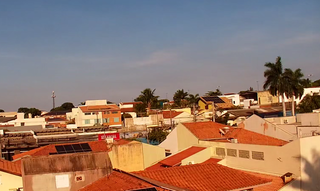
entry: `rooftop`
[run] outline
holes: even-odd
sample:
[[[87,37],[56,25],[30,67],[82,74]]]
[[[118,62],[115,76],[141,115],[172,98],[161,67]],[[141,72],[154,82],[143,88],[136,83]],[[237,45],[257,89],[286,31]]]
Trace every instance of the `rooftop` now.
[[[182,151],[178,153],[168,157],[160,161],[156,164],[147,168],[146,170],[154,170],[163,168],[168,167],[178,166],[180,165],[182,160],[195,154],[207,148],[205,147],[199,147],[193,146],[189,148]]]
[[[163,117],[165,119],[167,119],[174,118],[183,113],[184,112],[174,111],[172,109],[171,113],[170,111],[162,111]]]
[[[195,135],[198,139],[202,140],[215,141],[227,140],[232,139],[237,139],[238,143],[249,144],[266,145],[281,146],[287,143],[289,143],[288,142],[268,136],[253,132],[245,129],[232,127],[222,124],[209,121],[210,122],[203,122],[183,123],[183,125],[188,129],[189,129],[191,133]],[[229,131],[224,131],[225,126],[229,128]],[[220,133],[222,132],[226,133],[224,134]]]
[[[272,179],[260,177],[247,173],[243,171],[237,170],[230,168],[217,164],[211,163],[206,164],[200,164],[181,166],[150,171],[144,171],[134,172],[134,174],[144,177],[152,179],[166,184],[185,189],[201,191],[208,191],[206,190],[219,191],[241,189],[243,190],[264,185],[271,184]]]
[[[99,152],[111,150],[110,149],[105,141],[91,141],[93,142],[89,142],[71,143],[57,144],[53,144],[41,147],[31,150],[30,151],[15,155],[13,157],[14,160],[22,158],[24,156],[49,156],[50,154],[54,154],[58,152],[55,146],[66,145],[74,145],[84,143],[88,143],[93,153],[94,152]]]
[[[164,190],[149,183],[143,180],[141,180],[129,174],[120,171],[114,170],[113,170],[111,174],[100,179],[87,186],[83,187],[85,188],[80,189],[80,191],[105,191],[110,190],[115,191],[134,190],[152,188],[156,188],[156,190]]]
[[[0,171],[1,171],[12,174],[16,175],[21,176],[22,172],[21,174],[21,163],[16,163],[1,159],[0,160]]]
[[[116,110],[120,110],[118,106],[114,104],[109,104],[107,105],[97,105],[83,106],[79,106],[79,107],[82,111],[83,112],[94,112],[101,111]]]

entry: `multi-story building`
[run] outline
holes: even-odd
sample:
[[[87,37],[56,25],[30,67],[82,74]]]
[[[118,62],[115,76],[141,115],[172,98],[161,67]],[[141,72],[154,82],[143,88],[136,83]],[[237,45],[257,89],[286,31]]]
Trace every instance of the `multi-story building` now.
[[[107,100],[93,100],[89,101],[86,101],[86,105],[77,107],[72,109],[72,112],[67,113],[67,119],[70,120],[74,120],[77,127],[81,127],[99,125],[107,126],[112,127],[121,127],[122,125],[121,112],[119,107],[115,104],[107,104]],[[95,104],[99,104],[100,105],[95,105]]]

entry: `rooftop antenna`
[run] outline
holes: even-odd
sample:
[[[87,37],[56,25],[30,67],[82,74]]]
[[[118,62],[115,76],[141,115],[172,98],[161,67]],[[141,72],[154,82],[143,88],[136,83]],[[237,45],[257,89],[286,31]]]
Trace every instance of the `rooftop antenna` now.
[[[56,96],[54,91],[52,91],[52,96],[51,96],[53,100],[53,110],[55,107],[55,98]]]

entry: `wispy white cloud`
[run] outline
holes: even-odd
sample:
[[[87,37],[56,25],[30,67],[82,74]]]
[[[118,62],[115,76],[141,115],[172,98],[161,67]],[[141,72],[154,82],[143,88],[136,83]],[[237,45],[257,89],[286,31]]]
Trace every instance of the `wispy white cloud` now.
[[[133,62],[132,66],[137,67],[149,66],[158,65],[163,65],[171,63],[177,60],[178,56],[178,55],[176,52],[168,50],[160,50],[162,51],[157,51],[150,54],[150,55],[143,59],[138,61]]]

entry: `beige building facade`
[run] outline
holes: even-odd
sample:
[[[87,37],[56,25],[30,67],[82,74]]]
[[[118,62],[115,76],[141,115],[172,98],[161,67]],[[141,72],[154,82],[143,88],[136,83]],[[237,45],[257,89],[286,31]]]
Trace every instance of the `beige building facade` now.
[[[22,177],[17,175],[12,174],[1,171],[0,172],[0,190],[3,191],[7,191],[16,190],[23,187],[23,184]]]

